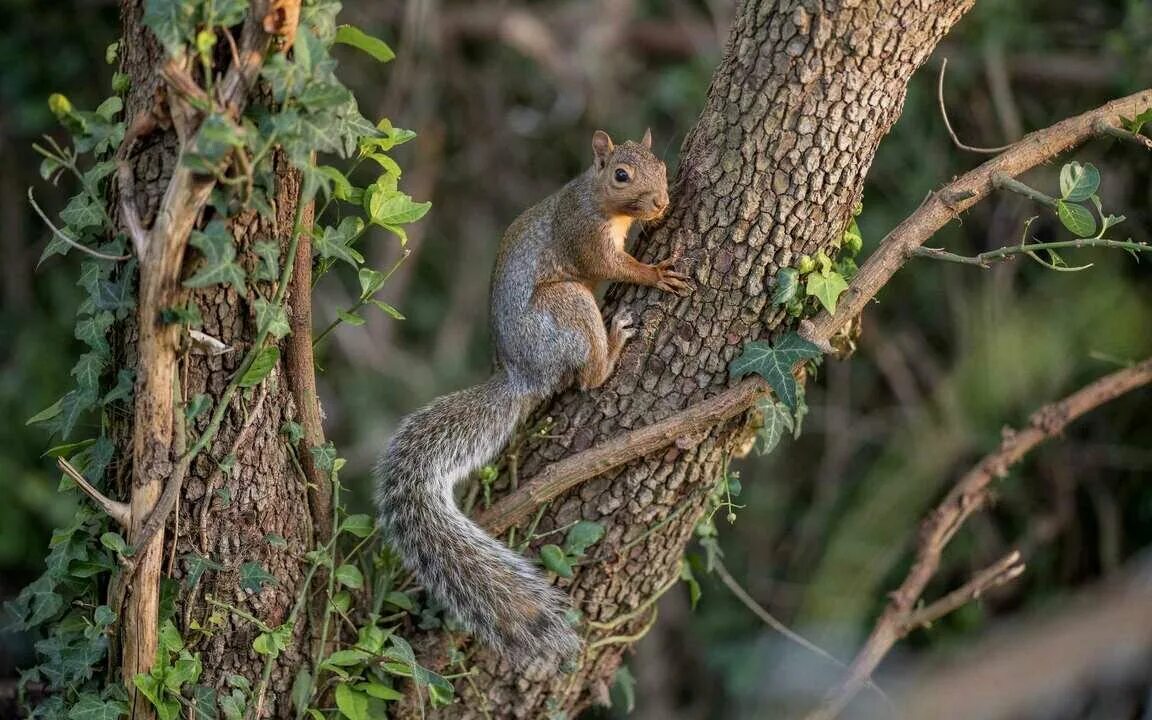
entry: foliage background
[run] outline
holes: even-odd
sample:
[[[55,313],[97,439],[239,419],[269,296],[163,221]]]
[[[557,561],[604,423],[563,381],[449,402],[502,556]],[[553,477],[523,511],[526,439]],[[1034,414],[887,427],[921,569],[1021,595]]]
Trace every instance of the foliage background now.
[[[350,52],[337,55],[367,117],[386,115],[421,135],[399,151],[409,193],[434,205],[429,217],[409,231],[411,252],[382,295],[408,317],[403,323],[375,314],[363,328],[340,326],[322,347],[320,384],[329,436],[350,460],[343,476],[361,510],[369,508],[369,468],[399,416],[440,393],[478,381],[488,373],[486,283],[500,234],[516,215],[586,166],[592,129],[637,138],[649,124],[669,166],[701,106],[734,6],[730,0],[607,0],[494,5],[418,0],[347,4],[347,20],[388,40],[399,57],[384,69]],[[849,656],[901,572],[916,522],[943,486],[997,442],[1002,425],[1021,422],[1032,409],[1152,350],[1152,286],[1148,267],[1124,255],[1084,251],[1068,261],[1096,263],[1082,274],[1052,273],[1024,259],[985,271],[920,259],[901,272],[867,313],[859,351],[850,362],[829,362],[810,389],[804,436],[767,456],[738,463],[743,489],[734,526],[717,516],[727,566],[763,605],[840,656]],[[74,509],[60,495],[44,432],[22,422],[63,393],[78,343],[71,335],[75,272],[35,264],[49,235],[26,202],[29,185],[51,214],[70,193],[42,182],[30,142],[56,128],[45,98],[64,91],[78,107],[92,107],[106,95],[112,72],[103,51],[117,36],[117,4],[106,0],[2,0],[0,15],[0,417],[0,599],[9,598],[40,571],[51,529],[66,522]],[[860,223],[867,252],[932,189],[981,160],[950,145],[934,93],[939,57],[949,57],[948,103],[959,135],[973,145],[997,145],[1152,82],[1152,6],[1138,0],[1093,3],[983,0],[912,81],[903,117],[883,144],[870,173]],[[939,583],[943,591],[1021,541],[1029,551],[1029,570],[1021,580],[910,639],[891,662],[895,668],[952,651],[991,628],[1056,603],[1074,589],[1108,576],[1152,542],[1152,427],[1146,393],[1123,399],[1076,424],[1064,440],[1042,448],[1002,483],[994,510],[975,519],[954,543]],[[765,702],[782,703],[806,687],[830,685],[837,670],[765,629],[720,584],[704,577],[704,595],[693,612],[685,589],[667,595],[658,625],[631,661],[638,718],[755,717]],[[1129,216],[1121,231],[1146,242],[1152,225],[1152,155],[1097,140],[1075,156],[1102,169],[1104,207]],[[1041,210],[1017,197],[1000,193],[946,229],[930,244],[969,254],[1017,242],[1025,220]],[[331,276],[320,285],[315,310],[320,328],[356,296]],[[27,661],[32,637],[0,636],[0,679],[10,689],[17,665]],[[367,243],[375,267],[389,267],[401,254],[394,238],[380,233]],[[1032,186],[1054,192],[1058,165],[1028,175]],[[1031,226],[1042,241],[1064,233],[1049,215]]]

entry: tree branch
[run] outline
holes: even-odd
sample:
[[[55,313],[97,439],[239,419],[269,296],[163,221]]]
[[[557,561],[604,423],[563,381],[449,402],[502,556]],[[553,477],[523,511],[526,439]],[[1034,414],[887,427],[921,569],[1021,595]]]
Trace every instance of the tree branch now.
[[[87,495],[107,514],[123,528],[127,528],[130,524],[130,509],[128,504],[110,499],[104,495],[87,481],[80,472],[63,457],[58,457],[57,462],[58,467]]]
[[[958,481],[939,504],[922,522],[914,561],[903,583],[890,596],[888,604],[842,681],[829,692],[821,704],[804,720],[831,720],[839,715],[872,675],[875,669],[895,644],[917,625],[936,619],[987,589],[1011,580],[1022,572],[1018,553],[1011,553],[956,591],[919,613],[914,609],[927,585],[939,568],[943,550],[968,518],[988,501],[990,483],[1006,474],[1008,469],[1041,442],[1062,432],[1069,423],[1103,404],[1152,381],[1152,357],[1136,365],[1105,376],[1055,404],[1044,406],[1030,416],[1027,426],[1019,432],[1005,429],[1000,447],[985,457]]]
[[[997,156],[930,195],[922,205],[884,238],[877,250],[864,263],[840,299],[834,316],[822,311],[807,327],[806,338],[821,346],[859,314],[899,268],[939,229],[994,190],[994,176],[1015,176],[1102,133],[1101,127],[1118,127],[1122,116],[1133,116],[1152,105],[1152,88],[1108,103],[1096,109],[1028,135]],[[588,480],[699,432],[744,412],[769,389],[760,377],[750,376],[717,395],[654,423],[552,464],[477,517],[480,524],[496,535],[528,518],[537,506]]]

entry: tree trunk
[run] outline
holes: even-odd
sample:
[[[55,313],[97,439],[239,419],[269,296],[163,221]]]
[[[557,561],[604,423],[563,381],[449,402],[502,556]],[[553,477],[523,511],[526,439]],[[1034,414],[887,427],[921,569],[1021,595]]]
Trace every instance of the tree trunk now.
[[[647,261],[662,259],[679,247],[692,264],[697,291],[685,299],[638,286],[610,289],[607,311],[629,306],[641,321],[643,331],[625,350],[616,373],[605,386],[591,393],[564,392],[541,414],[555,421],[550,437],[521,449],[521,477],[530,477],[547,464],[629,430],[653,423],[728,386],[728,365],[747,341],[770,336],[785,318],[769,304],[771,282],[777,270],[793,265],[801,254],[832,253],[861,194],[864,177],[880,141],[900,114],[909,78],[953,24],[971,7],[973,0],[853,2],[775,2],[747,0],[733,26],[724,59],[714,75],[704,112],[684,143],[668,218],[642,238],[637,256]],[[576,488],[547,507],[537,530],[541,533],[583,519],[599,520],[608,531],[572,580],[562,582],[586,620],[594,621],[581,667],[575,674],[530,683],[483,652],[476,654],[479,675],[457,689],[463,700],[443,713],[447,717],[543,717],[565,712],[570,719],[591,703],[603,702],[624,653],[655,619],[654,598],[677,576],[684,551],[745,422],[741,419],[696,437],[680,437],[666,449]]]
[[[300,558],[316,545],[306,484],[298,472],[282,426],[297,413],[285,367],[277,365],[263,382],[236,395],[210,445],[188,467],[181,496],[164,532],[163,551],[155,557],[156,567],[172,584],[174,611],[171,618],[191,651],[200,653],[204,671],[197,684],[228,695],[230,674],[246,677],[252,689],[247,706],[262,708],[250,717],[290,717],[289,693],[296,671],[310,655],[307,616],[297,623],[289,643],[271,668],[265,691],[261,691],[265,658],[251,649],[258,627],[232,609],[238,609],[273,628],[286,621],[301,589],[305,568]],[[137,391],[133,410],[117,429],[119,456],[135,462],[132,534],[138,533],[159,493],[140,493],[144,483],[161,490],[171,479],[181,448],[171,416],[158,411],[144,430],[149,436],[148,447],[132,447],[133,432],[139,439],[141,416],[153,412],[139,405],[148,376],[174,379],[186,404],[203,393],[209,403],[186,427],[189,438],[199,438],[257,333],[251,304],[255,287],[269,298],[273,283],[249,283],[247,298],[224,284],[190,292],[179,286],[163,288],[165,306],[153,307],[142,276],[139,320],[122,334],[124,364],[137,370]],[[143,25],[141,0],[123,1],[122,71],[132,77],[125,115],[130,120],[159,106],[156,95],[164,85],[157,72],[166,58],[151,32]],[[299,190],[299,175],[284,162],[277,162],[276,223],[266,221],[253,211],[242,212],[228,227],[236,242],[237,260],[251,275],[257,264],[254,243],[272,241],[280,247],[280,263],[292,263],[287,251]],[[132,676],[151,667],[156,653],[154,628],[147,627],[147,603],[139,600],[155,592],[155,583],[146,579],[149,558],[136,558],[140,565],[129,588],[119,629],[125,679],[132,693],[133,718],[151,715],[147,700],[132,688]],[[158,129],[140,140],[129,160],[135,176],[134,196],[145,227],[153,227],[161,201],[180,156],[176,131]],[[163,323],[159,314],[171,304],[181,308],[186,301],[197,307],[204,321],[197,329],[230,347],[225,354],[211,355],[190,347],[181,325]],[[154,359],[140,349],[150,333],[160,334],[168,368],[147,367]],[[198,227],[215,214],[208,206]],[[260,580],[260,570],[273,579]]]

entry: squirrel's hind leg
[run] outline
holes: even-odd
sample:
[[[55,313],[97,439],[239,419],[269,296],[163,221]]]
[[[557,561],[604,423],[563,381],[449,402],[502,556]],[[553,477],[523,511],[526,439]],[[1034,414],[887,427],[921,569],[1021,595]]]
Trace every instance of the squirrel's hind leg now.
[[[599,387],[610,377],[623,347],[634,334],[631,313],[623,312],[613,318],[610,330],[606,329],[599,308],[591,291],[584,285],[572,282],[550,284],[539,288],[535,299],[538,308],[551,314],[559,327],[573,332],[583,343],[586,349],[581,362],[574,368],[579,387],[583,390]]]

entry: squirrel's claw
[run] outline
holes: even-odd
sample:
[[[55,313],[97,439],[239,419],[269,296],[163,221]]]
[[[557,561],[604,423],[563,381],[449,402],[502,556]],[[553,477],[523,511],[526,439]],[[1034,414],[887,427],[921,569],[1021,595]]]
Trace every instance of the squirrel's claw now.
[[[622,309],[613,316],[610,322],[610,334],[616,338],[618,343],[622,345],[627,342],[637,334],[635,326],[635,319],[633,313],[627,309]]]

